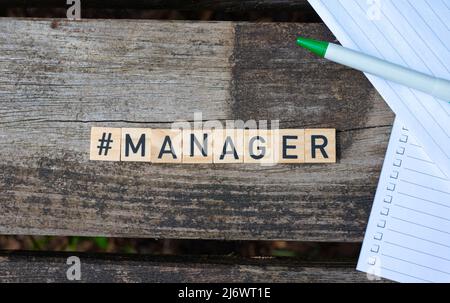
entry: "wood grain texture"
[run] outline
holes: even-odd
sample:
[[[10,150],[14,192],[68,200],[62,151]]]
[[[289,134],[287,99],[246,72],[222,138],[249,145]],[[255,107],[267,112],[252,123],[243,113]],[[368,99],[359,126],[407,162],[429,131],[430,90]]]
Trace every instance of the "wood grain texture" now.
[[[86,20],[79,22],[0,18],[0,187],[0,234],[95,235],[132,237],[227,239],[267,239],[333,241],[362,241],[394,115],[362,74],[319,59],[294,46],[297,33],[326,40],[334,40],[329,31],[322,24],[275,24],[135,21],[117,20]],[[153,165],[145,163],[89,162],[89,134],[91,126],[168,128],[174,120],[193,120],[194,112],[201,112],[204,120],[279,119],[281,128],[337,128],[337,163],[328,165],[296,165],[256,166],[252,164],[204,165]]]
[[[79,257],[81,262],[81,282],[108,282],[112,283],[123,282],[139,282],[204,283],[213,282],[217,283],[238,282],[258,283],[263,282],[287,283],[314,282],[342,283],[347,282],[371,282],[364,273],[355,271],[356,263],[346,261],[324,262],[301,262],[293,260],[263,259],[244,259],[229,257],[151,257],[108,255],[97,255],[66,253],[0,253],[0,283],[23,282],[69,282],[66,277],[67,270],[70,266],[65,263],[69,256],[75,255]]]
[[[81,1],[83,8],[108,8],[131,9],[164,9],[187,10],[196,10],[207,9],[220,10],[228,12],[256,10],[281,9],[295,9],[299,10],[306,9],[311,9],[306,0],[227,0],[223,1],[199,0],[106,0],[89,0],[87,1]],[[1,5],[7,7],[59,7],[64,8],[68,7],[65,1],[53,0],[2,0]]]

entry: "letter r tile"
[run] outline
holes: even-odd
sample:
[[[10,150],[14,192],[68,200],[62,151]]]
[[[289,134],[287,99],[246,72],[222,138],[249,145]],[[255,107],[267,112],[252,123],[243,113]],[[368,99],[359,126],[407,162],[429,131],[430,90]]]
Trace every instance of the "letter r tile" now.
[[[336,129],[305,129],[305,163],[336,163]]]

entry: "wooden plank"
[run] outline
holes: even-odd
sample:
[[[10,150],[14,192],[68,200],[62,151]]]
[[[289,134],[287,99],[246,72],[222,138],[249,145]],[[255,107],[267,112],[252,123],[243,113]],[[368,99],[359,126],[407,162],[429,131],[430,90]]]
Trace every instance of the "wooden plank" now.
[[[127,9],[163,9],[186,10],[190,11],[195,10],[216,10],[228,12],[259,10],[312,10],[306,0],[240,0],[228,1],[192,0],[107,0],[91,0],[87,1],[81,1],[83,8],[104,8]],[[23,7],[27,8],[44,7],[50,7],[67,8],[66,2],[57,0],[28,0],[24,1],[10,0],[3,0],[1,5],[5,7]]]
[[[331,33],[322,24],[266,24],[219,22],[214,23],[107,20],[84,20],[76,23],[63,20],[0,18],[0,199],[0,234],[26,234],[225,239],[267,239],[333,241],[361,241],[365,229],[394,116],[381,98],[362,74],[319,59],[295,46],[295,37],[298,33],[324,40],[333,40]],[[146,163],[89,161],[90,130],[91,126],[169,128],[175,120],[194,120],[194,112],[201,112],[204,120],[279,120],[280,128],[337,128],[337,164],[312,164],[265,166],[250,164],[210,165],[153,165]]]
[[[214,282],[218,283],[235,282],[252,282],[256,283],[265,282],[287,283],[314,282],[363,282],[371,282],[364,273],[355,271],[356,263],[347,261],[323,262],[302,262],[291,259],[283,260],[267,258],[244,259],[224,256],[216,257],[147,257],[132,255],[123,256],[111,254],[98,255],[66,253],[23,253],[13,252],[9,253],[0,253],[0,283],[23,282],[70,282],[65,275],[70,266],[66,264],[67,258],[76,255],[80,260],[81,278],[80,282],[140,282],[203,283]]]

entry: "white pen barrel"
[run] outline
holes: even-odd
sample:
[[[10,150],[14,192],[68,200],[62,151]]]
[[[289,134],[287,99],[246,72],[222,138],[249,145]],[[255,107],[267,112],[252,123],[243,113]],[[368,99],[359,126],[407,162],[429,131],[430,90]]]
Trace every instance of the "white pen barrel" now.
[[[324,57],[330,60],[373,75],[378,76],[390,81],[394,82],[416,89],[434,96],[443,100],[450,101],[450,82],[445,80],[436,78],[389,62],[370,56],[345,48],[335,44],[330,43]]]
[[[438,98],[443,100],[450,101],[450,85],[448,81],[441,79],[435,79],[435,81],[430,93]]]

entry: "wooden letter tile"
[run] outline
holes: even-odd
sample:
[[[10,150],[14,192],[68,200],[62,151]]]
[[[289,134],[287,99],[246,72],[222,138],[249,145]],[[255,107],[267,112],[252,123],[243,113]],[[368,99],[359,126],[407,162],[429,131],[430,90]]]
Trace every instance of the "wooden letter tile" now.
[[[151,138],[151,129],[139,128],[122,128],[122,134],[121,161],[150,162],[151,158],[151,146],[150,142]]]
[[[211,130],[183,130],[183,163],[213,163],[213,138]]]
[[[273,131],[268,130],[248,129],[244,131],[244,163],[262,163],[267,164],[274,163],[274,162],[272,132]]]
[[[117,128],[91,127],[90,150],[90,160],[105,161],[120,161],[121,147],[121,129]]]
[[[273,137],[274,143],[275,141],[274,147],[275,163],[286,164],[305,163],[304,144],[304,139],[305,131],[302,129],[283,129],[281,130],[272,130]]]
[[[336,129],[305,129],[305,163],[336,163]]]
[[[160,129],[151,129],[151,163],[182,163],[182,130]]]
[[[213,129],[213,153],[214,163],[244,163],[244,133],[243,129]]]

